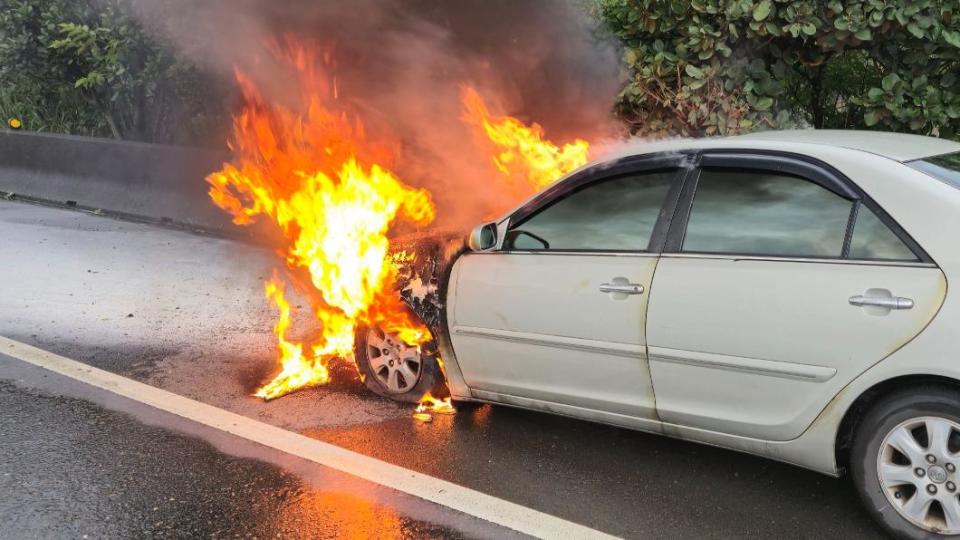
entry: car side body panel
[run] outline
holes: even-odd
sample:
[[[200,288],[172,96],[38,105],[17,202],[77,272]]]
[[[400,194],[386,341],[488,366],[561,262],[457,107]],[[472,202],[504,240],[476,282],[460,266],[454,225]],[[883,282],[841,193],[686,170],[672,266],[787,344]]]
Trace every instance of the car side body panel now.
[[[823,383],[813,383],[815,390],[800,415],[791,418],[782,411],[758,411],[760,399],[743,407],[770,417],[765,423],[782,427],[774,436],[746,430],[738,434],[726,432],[730,426],[704,425],[696,427],[566,405],[483,390],[473,393],[464,381],[455,350],[449,345],[446,310],[431,326],[439,345],[452,394],[458,399],[493,402],[569,416],[647,431],[764,456],[832,475],[839,474],[842,464],[837,464],[835,444],[842,420],[854,402],[865,392],[880,383],[903,376],[930,375],[960,381],[960,359],[955,351],[960,329],[960,300],[952,286],[960,274],[960,191],[892,159],[860,150],[802,141],[796,142],[763,138],[732,138],[695,141],[672,141],[640,146],[630,153],[694,151],[700,149],[763,150],[804,155],[822,161],[844,174],[860,187],[924,249],[943,274],[938,279],[925,278],[916,295],[943,296],[942,303],[930,301],[916,307],[917,319],[929,320],[924,328],[901,332],[885,345],[891,351],[856,365],[836,367],[838,373]],[[430,270],[436,277],[440,310],[456,300],[456,283],[446,280],[462,249],[463,242],[447,241],[446,247],[437,250],[449,254],[444,263]],[[795,371],[814,379],[827,377],[832,366],[798,361]],[[937,151],[955,151],[960,148],[937,140]],[[795,392],[807,393],[800,386],[785,391],[792,400]],[[857,311],[843,301],[843,310]],[[914,140],[910,152],[920,153]],[[678,384],[688,384],[676,373]],[[650,354],[664,354],[662,350],[653,349]],[[652,301],[656,301],[657,289],[652,290]],[[501,234],[507,221],[500,221]]]
[[[880,156],[817,145],[807,145],[806,152],[828,162],[856,182],[924,248],[944,273],[946,284],[945,299],[935,316],[924,330],[893,353],[854,378],[825,404],[819,415],[801,436],[791,441],[767,445],[759,449],[761,454],[829,474],[838,474],[843,464],[836,463],[835,443],[842,420],[855,401],[868,390],[886,381],[908,376],[925,375],[940,377],[960,382],[960,355],[956,352],[960,331],[960,301],[955,285],[960,277],[960,252],[957,235],[960,228],[960,191],[910,168]],[[677,435],[692,436],[698,440],[703,437],[685,433]]]
[[[448,301],[448,327],[464,378],[474,394],[482,391],[647,418],[656,418],[654,396],[650,378],[644,334],[647,294],[623,294],[602,292],[601,285],[618,280],[650,286],[658,256],[646,254],[596,254],[576,253],[530,254],[520,253],[463,255],[455,264],[456,296]]]
[[[648,337],[651,369],[660,417],[665,422],[757,438],[782,441],[798,437],[840,389],[871,365],[884,358],[924,329],[941,305],[945,292],[945,281],[939,269],[914,266],[890,266],[820,261],[755,260],[730,257],[663,255],[652,287]],[[883,288],[915,301],[914,309],[870,312],[870,308],[851,306],[847,299],[872,288]]]

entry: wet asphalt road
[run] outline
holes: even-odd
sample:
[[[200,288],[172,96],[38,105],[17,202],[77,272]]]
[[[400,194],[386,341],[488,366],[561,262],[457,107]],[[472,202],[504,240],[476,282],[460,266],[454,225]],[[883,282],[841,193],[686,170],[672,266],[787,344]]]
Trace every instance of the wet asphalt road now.
[[[0,520],[3,538],[419,538],[514,537],[512,533],[412,497],[399,495],[331,470],[254,445],[71,380],[0,354],[0,473]]]
[[[0,333],[102,368],[294,430],[325,441],[620,536],[638,538],[876,538],[882,535],[861,509],[848,483],[756,457],[621,429],[503,407],[470,407],[426,425],[411,421],[408,409],[369,395],[347,369],[335,384],[262,405],[247,395],[272,369],[269,333],[271,313],[263,310],[259,280],[270,265],[269,254],[230,242],[34,206],[0,203],[0,228],[15,233],[0,240],[0,254],[15,255],[24,268],[0,268]],[[501,536],[468,518],[370,493],[369,485],[325,489],[328,480],[304,480],[304,471],[278,460],[230,457],[201,434],[176,425],[152,426],[149,410],[132,416],[123,406],[97,402],[96,396],[59,396],[62,381],[49,382],[44,390],[20,382],[0,384],[0,450],[6,458],[0,478],[0,520],[33,537],[237,536],[338,537],[356,529],[360,536],[413,537]],[[6,361],[0,363],[0,380],[17,381],[17,376]],[[331,515],[329,508],[343,502],[357,511]]]

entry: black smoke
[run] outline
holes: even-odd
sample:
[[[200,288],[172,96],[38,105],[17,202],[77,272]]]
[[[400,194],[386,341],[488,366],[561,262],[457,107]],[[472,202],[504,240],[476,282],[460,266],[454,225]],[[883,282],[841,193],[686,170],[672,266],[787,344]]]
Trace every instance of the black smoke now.
[[[430,188],[438,202],[441,224],[462,227],[518,201],[504,201],[494,179],[488,152],[478,150],[473,131],[461,121],[460,85],[475,85],[494,111],[544,125],[549,138],[562,143],[578,137],[594,140],[613,135],[617,128],[610,110],[619,87],[616,51],[596,30],[578,0],[141,0],[139,7],[145,25],[177,45],[188,58],[229,79],[235,66],[252,75],[273,100],[287,101],[295,81],[264,52],[264,41],[283,35],[334,46],[335,70],[341,97],[351,101],[371,129],[403,142],[403,159],[396,172],[408,183]]]

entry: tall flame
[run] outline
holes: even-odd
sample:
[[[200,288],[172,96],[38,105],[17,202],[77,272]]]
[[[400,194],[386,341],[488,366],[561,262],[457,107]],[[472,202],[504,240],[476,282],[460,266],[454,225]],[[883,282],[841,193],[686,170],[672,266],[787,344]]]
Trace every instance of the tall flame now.
[[[255,395],[270,400],[300,388],[323,384],[329,379],[328,362],[335,357],[348,357],[352,352],[357,324],[375,324],[415,346],[432,338],[427,328],[415,321],[393,290],[395,269],[388,259],[389,241],[386,234],[397,218],[422,226],[434,220],[435,212],[429,192],[408,186],[378,162],[391,160],[390,146],[367,141],[362,123],[337,104],[336,85],[319,71],[320,60],[308,49],[290,40],[274,46],[272,51],[295,70],[301,83],[301,112],[266,102],[250,78],[238,71],[236,75],[246,104],[235,120],[232,146],[236,159],[208,177],[210,198],[243,226],[260,217],[271,219],[283,234],[284,244],[280,253],[292,274],[308,276],[311,288],[303,287],[320,327],[319,335],[308,343],[290,341],[286,335],[292,321],[282,282],[276,276],[266,284],[266,295],[280,311],[276,327],[280,370],[276,377],[257,391]]]
[[[530,192],[539,190],[551,184],[566,174],[586,164],[588,160],[589,143],[579,138],[560,147],[544,138],[544,130],[538,123],[527,125],[513,117],[493,117],[480,95],[473,87],[464,85],[461,94],[465,121],[481,130],[497,150],[492,159],[494,165],[512,183],[523,182]]]
[[[395,291],[396,266],[414,256],[405,252],[389,256],[388,232],[400,220],[420,227],[430,224],[436,213],[429,191],[410,187],[389,170],[397,155],[397,143],[369,140],[362,122],[342,99],[342,91],[332,73],[332,48],[307,47],[289,38],[272,43],[269,50],[298,77],[297,96],[286,105],[268,102],[250,77],[238,70],[236,76],[245,104],[234,120],[231,144],[235,159],[207,177],[213,202],[232,216],[234,223],[247,226],[261,219],[273,224],[284,239],[278,251],[294,287],[307,298],[319,330],[306,341],[290,338],[294,315],[285,293],[286,285],[277,273],[265,284],[265,296],[279,311],[274,330],[277,340],[278,372],[254,394],[268,400],[299,389],[326,383],[330,379],[329,361],[352,355],[355,331],[361,325],[377,326],[411,345],[421,345],[432,338],[428,329],[414,318]],[[526,125],[513,117],[493,117],[478,93],[470,87],[463,87],[464,120],[478,128],[492,146],[493,162],[509,181],[523,188],[513,194],[520,197],[551,183],[586,162],[589,144],[579,139],[560,147],[543,138],[543,129],[537,124]],[[450,398],[439,400],[428,394],[421,399],[418,415],[453,413]]]

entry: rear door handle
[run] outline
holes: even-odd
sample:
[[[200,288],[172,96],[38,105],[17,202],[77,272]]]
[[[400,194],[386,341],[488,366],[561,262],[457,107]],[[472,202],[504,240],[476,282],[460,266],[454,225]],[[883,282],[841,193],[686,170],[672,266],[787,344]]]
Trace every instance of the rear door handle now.
[[[896,297],[855,295],[849,298],[849,303],[854,306],[865,307],[865,306],[882,308],[892,310],[908,310],[913,308],[915,304],[912,299],[903,297]]]
[[[599,291],[606,293],[617,293],[629,295],[635,295],[644,293],[644,288],[641,284],[631,283],[619,284],[621,283],[604,283],[599,286]]]

